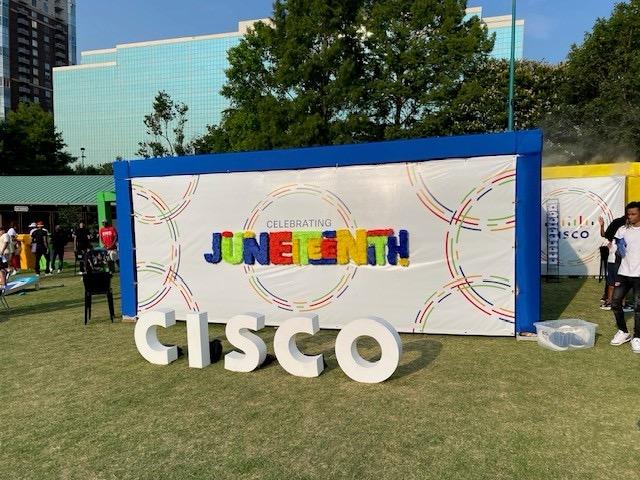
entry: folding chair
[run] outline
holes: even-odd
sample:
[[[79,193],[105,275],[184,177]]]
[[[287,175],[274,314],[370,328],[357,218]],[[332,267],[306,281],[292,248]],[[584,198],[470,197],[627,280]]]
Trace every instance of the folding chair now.
[[[85,308],[84,315],[84,324],[86,325],[91,316],[92,304],[92,296],[102,294],[106,295],[107,299],[111,322],[113,323],[114,315],[114,309],[113,296],[110,284],[112,276],[109,272],[99,272],[87,271],[83,276],[83,281],[85,289],[85,300],[84,304]]]
[[[85,251],[76,251],[75,254],[74,270],[74,274],[78,273],[77,272],[78,265],[83,265]],[[85,269],[81,269],[82,272]]]

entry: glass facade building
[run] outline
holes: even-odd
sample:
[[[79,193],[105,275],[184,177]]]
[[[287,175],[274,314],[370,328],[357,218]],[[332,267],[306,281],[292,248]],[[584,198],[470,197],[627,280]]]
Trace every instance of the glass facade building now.
[[[227,51],[238,44],[242,36],[256,20],[241,22],[236,32],[119,45],[111,49],[87,51],[81,53],[81,64],[72,66],[55,68],[53,76],[54,90],[54,111],[56,126],[62,134],[69,154],[80,157],[84,148],[85,165],[97,165],[113,161],[118,157],[129,159],[137,158],[138,143],[148,138],[143,121],[145,115],[151,113],[153,100],[160,90],[166,91],[174,101],[185,103],[189,108],[185,134],[187,140],[205,133],[207,125],[218,123],[229,102],[219,93],[226,80],[225,71],[228,67]],[[509,58],[510,38],[510,16],[483,18],[490,32],[496,32],[496,49],[492,55],[502,58]],[[523,21],[519,21],[518,29],[517,58],[522,58]],[[481,9],[468,9],[467,14],[481,16]],[[506,35],[507,31],[509,46],[505,54],[501,41],[506,41]],[[508,29],[503,26],[506,18],[509,24]]]
[[[498,59],[510,59],[511,47],[511,38],[512,16],[510,15],[487,17],[482,18],[482,7],[473,7],[467,9],[467,17],[474,16],[479,16],[487,27],[490,36],[495,35],[494,47],[491,53],[492,57]],[[515,29],[515,60],[523,59],[524,19],[517,19]]]
[[[0,39],[0,49],[2,50],[0,91],[0,118],[4,118],[8,110],[15,110],[20,102],[39,102],[45,110],[52,110],[53,104],[52,67],[75,64],[76,55],[75,18],[76,0],[0,0],[0,26],[2,35]]]
[[[185,135],[188,140],[205,132],[207,125],[217,123],[228,103],[219,93],[226,80],[225,71],[228,67],[227,51],[238,44],[248,25],[254,22],[241,22],[238,32],[119,45],[115,48],[81,52],[81,64],[54,69],[54,111],[56,126],[62,133],[69,153],[79,158],[83,147],[87,165],[95,165],[114,161],[118,156],[127,159],[137,158],[138,143],[147,138],[143,118],[151,112],[153,100],[159,91],[164,90],[176,101],[189,106]]]
[[[1,66],[2,81],[0,85],[0,117],[4,118],[5,114],[11,107],[10,69],[10,57],[9,34],[9,0],[0,0],[0,26],[1,30],[0,47],[2,51]]]

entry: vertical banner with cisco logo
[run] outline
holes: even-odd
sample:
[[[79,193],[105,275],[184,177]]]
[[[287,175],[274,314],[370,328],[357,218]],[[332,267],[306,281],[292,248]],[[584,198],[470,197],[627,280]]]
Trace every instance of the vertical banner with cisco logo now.
[[[542,205],[541,220],[543,236],[541,258],[543,267],[542,272],[546,272],[547,257],[548,253],[546,249],[547,243],[549,208],[557,208],[560,212],[557,226],[559,239],[558,252],[550,252],[559,266],[559,275],[579,275],[589,276],[598,275],[600,270],[600,253],[599,248],[605,241],[600,235],[599,217],[605,218],[605,227],[614,219],[624,214],[625,176],[607,177],[550,179],[542,181]]]

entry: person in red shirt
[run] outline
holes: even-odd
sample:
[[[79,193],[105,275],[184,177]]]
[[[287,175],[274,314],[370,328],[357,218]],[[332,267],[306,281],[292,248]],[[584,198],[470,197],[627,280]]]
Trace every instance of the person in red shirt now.
[[[117,241],[118,239],[117,230],[106,221],[102,222],[103,226],[99,230],[99,238],[101,243],[107,251],[107,262],[111,273],[115,273],[115,266],[118,262]]]

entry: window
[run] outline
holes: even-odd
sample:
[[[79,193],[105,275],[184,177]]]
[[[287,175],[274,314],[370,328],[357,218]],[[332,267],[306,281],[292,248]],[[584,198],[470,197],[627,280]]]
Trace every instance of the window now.
[[[44,65],[45,71],[49,71],[51,69],[51,65],[49,63],[45,63]]]
[[[33,47],[37,47],[36,48],[38,47],[38,43],[37,40],[33,39],[31,43]]]
[[[32,0],[31,2],[33,7],[37,7],[37,0]]]
[[[48,12],[48,3],[46,2],[44,2],[43,6],[43,10],[46,12]]]
[[[34,20],[32,20],[31,23],[32,28],[37,29],[38,27],[38,23]]]
[[[35,58],[36,57],[38,56],[38,50],[36,49],[32,49],[32,54]]]
[[[45,94],[46,98],[51,98],[51,91],[47,90],[46,89]]]
[[[35,68],[32,69],[33,76],[38,77],[39,73],[38,68],[33,67]]]
[[[50,41],[50,37],[46,35],[44,37],[44,41],[45,43],[49,43]]]

